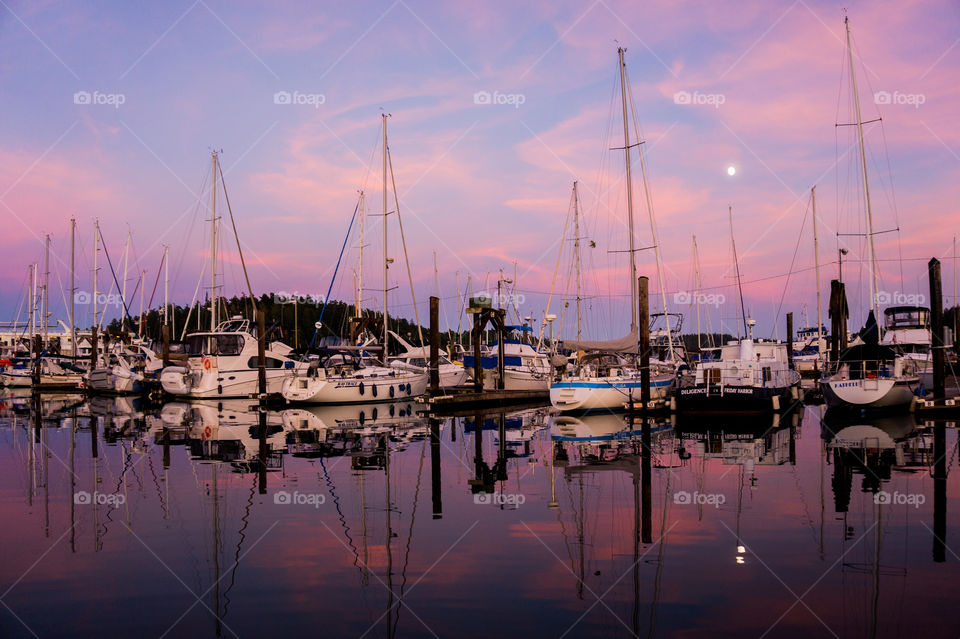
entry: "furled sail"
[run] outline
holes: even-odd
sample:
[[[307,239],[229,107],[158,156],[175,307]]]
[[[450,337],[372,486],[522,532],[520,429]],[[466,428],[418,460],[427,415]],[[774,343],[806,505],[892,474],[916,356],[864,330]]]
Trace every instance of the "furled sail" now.
[[[560,342],[561,347],[573,350],[611,352],[618,353],[637,354],[639,350],[637,326],[633,325],[627,335],[619,339],[603,341],[564,340]]]

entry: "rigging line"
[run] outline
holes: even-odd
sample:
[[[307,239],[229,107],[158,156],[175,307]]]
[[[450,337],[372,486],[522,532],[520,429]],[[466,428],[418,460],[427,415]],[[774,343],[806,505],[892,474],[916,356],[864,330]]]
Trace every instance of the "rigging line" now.
[[[790,266],[790,270],[787,275],[775,315],[773,321],[772,330],[776,331],[779,321],[780,314],[790,279],[790,275],[793,271],[793,267],[798,253],[808,215],[810,211],[810,200],[808,200],[808,204],[805,212],[800,231],[797,237],[797,241]]]
[[[544,318],[549,311],[555,287],[557,274],[566,239],[566,235],[572,209],[574,205],[573,197],[575,192],[571,192],[570,201],[563,228],[560,246],[560,250],[558,251],[556,264],[552,278],[550,292],[548,296]],[[543,337],[546,321],[542,321],[539,333],[536,351],[540,352],[543,341]]]
[[[351,218],[345,238],[328,288],[327,294],[325,297],[323,306],[321,310],[313,336],[310,343],[310,349],[314,346],[317,337],[322,323],[323,316],[329,302],[329,297],[336,278],[347,243],[348,243],[353,224],[356,218],[360,203],[358,200]]]
[[[416,323],[421,347],[426,346],[423,337],[422,327],[420,322],[413,283],[412,272],[410,266],[400,210],[399,200],[395,181],[395,177],[392,165],[392,155],[388,145],[385,151],[388,160],[398,222],[407,271],[411,292]],[[384,356],[384,362],[386,363],[387,354],[385,351]],[[387,224],[386,216],[383,220],[383,225]],[[388,259],[385,254],[384,259]]]
[[[254,312],[257,310],[256,300],[253,294],[241,246],[234,219],[221,164],[217,162],[217,168],[219,172],[223,188],[223,192],[236,242],[241,265]]]
[[[231,571],[231,579],[223,594],[225,600],[223,610],[223,617],[226,617],[231,600],[229,594],[235,584],[236,576],[241,560],[241,549],[246,537],[245,531],[248,526],[258,478],[254,473],[244,514],[241,518],[243,524],[238,532],[239,537],[236,548],[234,565]],[[264,459],[259,461],[264,464]]]
[[[408,565],[416,513],[419,497],[424,458],[429,439],[424,437],[419,464],[419,466],[411,516],[404,559],[404,564],[401,573],[402,578],[400,591],[396,605],[396,613],[394,623],[394,636],[396,636],[396,631],[398,624],[403,601],[403,597],[406,585],[406,573]]]
[[[117,280],[117,277],[112,265],[107,248],[107,246],[102,234],[102,229],[98,228],[98,232],[100,236],[102,246],[109,265],[114,282],[119,290],[120,286]],[[127,319],[133,322],[129,312],[126,301],[120,292],[120,297],[123,309]]]
[[[148,309],[152,308],[153,301],[155,296],[159,281],[159,278],[164,266],[164,262],[166,258],[166,251],[162,255],[160,264],[158,268],[155,282],[149,301],[147,305]]]

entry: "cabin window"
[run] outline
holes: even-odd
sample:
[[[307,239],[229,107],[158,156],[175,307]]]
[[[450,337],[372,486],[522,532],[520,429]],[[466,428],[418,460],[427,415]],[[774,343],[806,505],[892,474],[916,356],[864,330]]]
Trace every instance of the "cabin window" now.
[[[764,382],[770,382],[772,379],[771,367],[763,367],[762,372],[762,378]]]
[[[210,355],[239,355],[243,349],[244,343],[244,339],[241,335],[231,334],[225,335],[193,335],[189,337],[188,352],[189,356]]]
[[[284,364],[282,360],[281,360],[267,356],[265,359],[265,368],[270,369],[282,368]],[[248,368],[255,369],[259,367],[259,359],[256,355],[248,359]]]

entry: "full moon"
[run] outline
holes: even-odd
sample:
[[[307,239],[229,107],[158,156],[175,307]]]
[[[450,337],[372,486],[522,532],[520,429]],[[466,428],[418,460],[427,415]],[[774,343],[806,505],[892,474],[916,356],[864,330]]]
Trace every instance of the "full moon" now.
[[[736,168],[732,165],[727,168],[727,174],[730,176],[734,176],[736,173]]]

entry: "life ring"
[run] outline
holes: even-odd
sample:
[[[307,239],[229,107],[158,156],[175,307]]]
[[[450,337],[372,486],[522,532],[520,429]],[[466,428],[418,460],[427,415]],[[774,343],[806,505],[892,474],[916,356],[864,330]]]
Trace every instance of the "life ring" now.
[[[204,430],[204,434],[205,438],[209,439],[209,436],[210,438],[212,432],[211,427],[207,426]]]
[[[203,365],[204,369],[206,370],[210,370],[211,366],[211,362],[209,358],[204,358]]]

